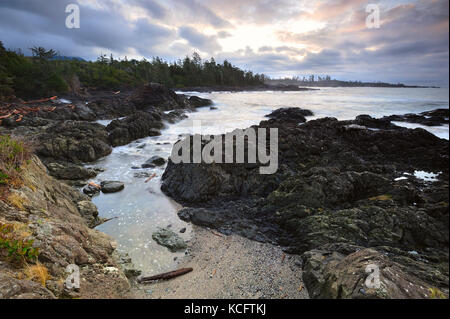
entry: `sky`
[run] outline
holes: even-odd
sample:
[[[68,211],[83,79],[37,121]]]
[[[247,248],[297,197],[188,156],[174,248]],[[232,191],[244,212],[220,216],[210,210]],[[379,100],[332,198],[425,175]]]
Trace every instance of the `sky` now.
[[[215,58],[219,63],[225,59],[244,69],[266,74],[273,78],[289,76],[325,75],[344,80],[379,81],[397,83],[448,86],[449,66],[449,0],[216,0],[0,0],[0,39],[8,49],[20,49],[28,56],[32,46],[41,46],[54,49],[66,56],[78,56],[88,60],[94,60],[101,54],[140,59],[159,56],[171,62],[197,51],[203,59]],[[80,28],[66,28],[66,6],[70,4],[77,4],[80,9]],[[366,20],[373,11],[366,11],[368,4],[375,4],[379,14],[379,27],[368,27]]]

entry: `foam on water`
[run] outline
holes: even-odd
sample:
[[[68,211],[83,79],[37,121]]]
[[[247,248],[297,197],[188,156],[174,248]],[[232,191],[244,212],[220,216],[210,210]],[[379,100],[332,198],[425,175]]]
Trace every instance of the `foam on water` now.
[[[438,178],[437,178],[441,172],[437,174],[431,172],[419,171],[415,171],[414,174],[415,177],[422,180],[427,181],[433,182],[438,181]]]
[[[116,147],[110,155],[90,166],[102,167],[106,170],[96,177],[95,181],[108,180],[118,180],[125,183],[125,189],[119,193],[109,194],[101,194],[93,199],[99,210],[100,216],[106,218],[119,217],[97,227],[98,229],[114,237],[118,242],[120,250],[128,252],[136,265],[147,275],[172,270],[176,265],[174,258],[182,256],[184,253],[170,253],[167,248],[157,245],[150,236],[157,228],[171,225],[171,229],[187,240],[191,237],[192,227],[179,219],[176,213],[180,206],[160,191],[160,180],[165,166],[153,169],[132,169],[133,165],[138,167],[151,157],[157,155],[167,159],[170,155],[173,144],[179,139],[179,135],[193,132],[192,122],[201,120],[203,134],[220,134],[257,124],[270,112],[281,107],[299,107],[312,110],[315,115],[309,119],[331,116],[341,120],[352,119],[361,114],[367,114],[376,117],[395,114],[416,113],[441,108],[448,108],[448,89],[362,88],[323,88],[318,91],[282,92],[217,92],[207,93],[183,92],[213,100],[217,110],[211,110],[207,107],[199,108],[197,112],[187,113],[188,118],[169,126],[161,131],[162,135],[144,138],[124,146]],[[448,126],[436,128],[423,127],[431,132],[448,139]],[[135,178],[134,173],[144,171],[150,174],[156,173],[157,177],[145,184],[145,178]],[[184,234],[180,234],[179,230],[184,227],[188,228]],[[112,121],[97,121],[105,126]]]

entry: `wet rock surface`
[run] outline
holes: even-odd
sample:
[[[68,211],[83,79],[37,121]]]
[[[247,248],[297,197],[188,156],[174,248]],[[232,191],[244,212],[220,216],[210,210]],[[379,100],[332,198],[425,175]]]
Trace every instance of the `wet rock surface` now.
[[[312,111],[294,107],[290,107],[288,108],[281,108],[274,111],[267,115],[266,116],[266,117],[277,120],[282,120],[292,122],[297,122],[301,123],[306,122],[306,116],[312,116],[314,115]]]
[[[177,94],[173,91],[164,87],[160,84],[156,83],[150,83],[137,89],[131,96],[128,100],[138,109],[145,109],[149,107],[153,107],[162,110],[169,111],[167,110],[186,108],[191,106],[186,96]]]
[[[140,111],[123,119],[118,119],[111,122],[106,128],[109,133],[109,141],[112,146],[118,146],[127,144],[134,140],[149,136],[155,136],[160,135],[159,131],[163,126],[161,116],[156,112],[144,112]]]
[[[85,180],[96,176],[98,172],[93,169],[86,168],[80,165],[77,165],[65,162],[61,162],[59,163],[55,162],[51,162],[46,164],[46,166],[49,171],[50,175],[51,175],[58,179],[67,180]]]
[[[158,244],[168,248],[171,252],[174,252],[184,250],[188,247],[185,241],[177,234],[171,230],[167,228],[161,228],[152,234],[153,241],[154,239]]]
[[[204,107],[209,106],[213,104],[213,101],[209,99],[206,99],[195,96],[191,96],[188,100],[191,105],[196,108],[199,107]]]
[[[166,162],[167,161],[163,158],[158,156],[152,156],[151,158],[147,160],[144,164],[141,165],[142,168],[151,168],[157,166],[161,166],[165,164]]]
[[[413,123],[421,124],[427,126],[440,126],[444,124],[449,124],[449,109],[438,109],[431,111],[426,111],[419,114],[392,115],[382,118],[390,121],[395,121]]]
[[[157,83],[149,83],[134,90],[110,92],[92,90],[82,96],[75,94],[67,97],[73,102],[67,103],[57,99],[48,99],[44,102],[36,102],[31,108],[19,99],[6,105],[11,109],[11,116],[0,120],[0,129],[3,133],[20,136],[36,145],[36,152],[45,164],[56,162],[60,164],[64,162],[78,164],[92,162],[110,154],[113,147],[127,144],[134,140],[144,137],[160,135],[160,131],[164,126],[164,122],[174,123],[186,118],[185,111],[191,111],[202,105],[209,105],[210,100],[177,94]],[[74,176],[81,173],[77,168],[78,173],[70,173],[70,169],[64,170],[59,167],[53,167],[52,173],[55,177],[68,180],[79,179]],[[106,127],[92,121],[113,119]]]
[[[279,144],[279,169],[274,175],[259,175],[259,164],[174,164],[170,159],[162,179],[162,191],[187,206],[178,213],[181,219],[203,226],[214,228],[225,234],[235,233],[255,240],[282,245],[287,252],[301,254],[317,249],[326,251],[344,265],[341,272],[325,271],[325,276],[339,276],[344,281],[340,284],[346,292],[321,288],[311,296],[320,297],[346,298],[350,297],[427,298],[426,290],[432,286],[448,293],[448,243],[449,235],[448,212],[448,141],[440,139],[423,129],[408,129],[396,126],[385,119],[375,119],[368,116],[361,116],[352,121],[339,121],[331,117],[309,121],[299,126],[297,122],[276,116],[260,123],[259,128],[278,128]],[[360,250],[371,248],[377,252],[368,251],[368,256],[381,265],[388,265],[399,280],[391,282],[391,274],[384,273],[385,283],[382,293],[365,291],[366,295],[348,289],[359,277],[346,277],[345,267],[361,268],[363,264],[358,258],[344,259],[355,251],[347,247],[356,246]],[[435,182],[425,181],[414,176],[414,171],[435,172],[438,176]],[[410,293],[403,291],[405,281],[425,288]],[[416,251],[426,262],[410,258],[409,251]],[[346,250],[328,246],[332,244],[347,245]],[[306,281],[310,289],[315,290],[314,280]],[[387,254],[385,260],[376,254]],[[357,276],[368,276],[364,272]]]
[[[113,193],[118,192],[124,189],[125,187],[124,183],[119,181],[102,181],[100,185],[101,187],[101,191],[104,193]]]

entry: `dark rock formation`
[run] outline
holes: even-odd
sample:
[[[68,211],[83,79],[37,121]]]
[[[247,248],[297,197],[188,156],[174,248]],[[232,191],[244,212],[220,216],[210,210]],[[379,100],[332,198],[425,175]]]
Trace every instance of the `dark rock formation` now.
[[[410,256],[404,256],[404,264],[392,260],[385,251],[370,248],[354,247],[355,251],[347,255],[334,250],[314,250],[306,252],[302,257],[303,261],[303,280],[308,288],[308,292],[311,298],[332,298],[347,299],[351,298],[362,299],[384,299],[388,298],[399,299],[430,299],[431,293],[427,283],[421,278],[417,268],[421,268],[422,272],[428,270],[433,274],[433,268],[423,261],[415,260]],[[369,274],[366,268],[370,265],[378,266],[379,272],[380,286],[367,287],[366,282]]]
[[[440,139],[423,129],[407,129],[392,125],[385,119],[376,119],[366,116],[359,116],[355,121],[338,121],[332,117],[310,121],[298,126],[298,119],[292,121],[281,116],[260,123],[259,128],[278,128],[279,146],[278,158],[279,170],[273,175],[259,175],[259,164],[244,163],[240,164],[174,164],[170,159],[162,179],[162,191],[189,207],[178,212],[181,219],[200,225],[215,228],[224,233],[236,233],[256,240],[276,243],[283,246],[287,252],[301,254],[333,244],[371,248],[385,247],[383,251],[389,251],[388,259],[403,266],[393,265],[393,271],[405,280],[412,280],[414,284],[448,290],[448,249],[449,235],[448,212],[448,141]],[[401,291],[403,282],[394,281],[383,289],[386,297],[406,296],[425,297],[422,290],[409,294]],[[402,258],[410,251],[416,251],[427,260],[426,268],[435,276],[418,276],[414,270],[424,266],[409,258]],[[320,288],[317,297],[356,297],[355,291],[346,289],[347,283],[341,282],[344,292],[330,292],[330,288]],[[413,176],[416,170],[439,173],[437,182],[426,182]],[[355,251],[347,250],[339,252],[339,262],[361,267],[359,259],[344,258]],[[389,261],[373,255],[373,260],[379,261],[381,265],[387,265]],[[336,247],[328,248],[329,255],[337,252]],[[358,281],[358,277],[350,277],[348,284]],[[378,292],[367,296],[379,297]],[[399,180],[400,175],[409,177]],[[388,274],[382,274],[389,281]]]
[[[213,104],[213,101],[209,99],[206,99],[195,96],[191,96],[188,100],[191,106],[196,107],[194,108],[200,107],[204,107],[209,106]]]
[[[449,109],[435,109],[437,110],[428,111],[417,114],[392,115],[391,116],[383,117],[383,119],[390,121],[407,122],[411,123],[415,123],[428,126],[440,126],[449,123]]]
[[[69,163],[65,163],[63,162],[59,163],[55,162],[45,163],[48,169],[50,174],[58,179],[67,180],[85,180],[96,176],[97,172],[93,169],[86,168],[82,166]]]
[[[37,136],[38,144],[36,148],[37,154],[42,157],[58,160],[66,160],[74,163],[91,162],[96,160],[111,153],[112,149],[109,143],[107,132],[103,126],[96,123],[76,121],[65,121],[63,122],[58,122],[45,129],[45,131]]]
[[[113,193],[118,192],[124,189],[124,183],[119,181],[102,181],[100,185],[101,187],[101,191],[104,193]]]
[[[290,107],[288,108],[281,108],[274,111],[267,115],[266,116],[266,117],[279,121],[289,121],[301,123],[307,122],[305,116],[311,116],[315,115],[309,110],[294,107]]]
[[[160,84],[156,83],[150,83],[137,89],[132,95],[129,100],[136,108],[141,110],[153,107],[160,110],[168,110],[184,108],[188,106],[186,99],[184,95],[178,95],[173,91],[164,87]]]
[[[141,165],[142,168],[151,168],[157,166],[161,166],[165,164],[166,162],[167,161],[163,158],[158,156],[152,156],[151,158],[147,160],[144,164]]]
[[[109,141],[112,146],[116,146],[128,144],[132,141],[143,137],[160,135],[159,131],[163,126],[160,115],[155,112],[144,112],[140,111],[123,119],[118,119],[111,122],[106,128],[109,133]]]

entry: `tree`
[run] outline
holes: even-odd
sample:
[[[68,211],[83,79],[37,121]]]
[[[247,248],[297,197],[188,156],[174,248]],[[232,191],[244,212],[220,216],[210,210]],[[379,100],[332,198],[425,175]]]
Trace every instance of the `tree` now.
[[[40,59],[46,59],[46,60],[54,58],[58,54],[53,49],[47,50],[45,48],[41,47],[33,46],[35,47],[29,49],[33,52],[32,53],[33,57],[36,57]]]

